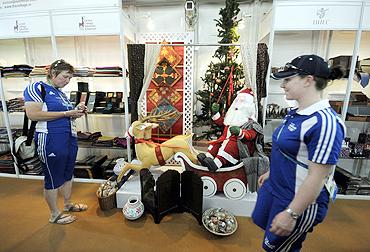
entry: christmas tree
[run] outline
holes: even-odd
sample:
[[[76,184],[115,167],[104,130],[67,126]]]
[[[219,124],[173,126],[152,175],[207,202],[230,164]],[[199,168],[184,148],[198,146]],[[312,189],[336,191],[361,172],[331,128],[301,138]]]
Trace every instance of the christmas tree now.
[[[195,127],[206,126],[210,126],[210,129],[195,137],[195,140],[204,139],[210,139],[215,136],[218,137],[222,134],[222,129],[213,122],[211,118],[212,116],[211,108],[212,104],[216,102],[220,104],[222,113],[226,113],[229,107],[236,96],[237,92],[243,87],[244,77],[242,66],[236,62],[240,50],[235,46],[220,46],[216,51],[212,58],[218,61],[209,63],[205,76],[201,78],[204,83],[203,86],[204,89],[196,92],[197,101],[201,102],[201,114],[195,116],[194,125]],[[226,7],[221,9],[219,13],[221,17],[218,21],[215,19],[218,30],[218,37],[222,39],[218,41],[221,44],[232,44],[238,42],[240,36],[238,34],[237,27],[240,20],[237,20],[237,16],[240,10],[239,5],[235,0],[225,0]]]

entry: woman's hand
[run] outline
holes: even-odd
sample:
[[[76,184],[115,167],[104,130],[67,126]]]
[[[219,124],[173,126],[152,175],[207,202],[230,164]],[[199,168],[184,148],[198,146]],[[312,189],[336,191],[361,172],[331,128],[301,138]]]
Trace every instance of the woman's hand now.
[[[274,217],[274,218],[271,224],[269,231],[276,235],[282,236],[286,236],[290,235],[296,224],[296,220],[292,218],[288,212],[284,211],[283,211]]]
[[[260,188],[266,179],[267,180],[269,177],[269,171],[267,171],[267,172],[261,175],[258,179],[258,184]]]
[[[76,110],[75,108],[75,110],[71,110],[67,111],[64,112],[65,116],[65,117],[69,117],[74,119],[79,118],[85,115],[85,111],[80,109]]]
[[[87,106],[83,103],[79,103],[76,107],[76,109],[81,110],[86,114],[87,114]]]

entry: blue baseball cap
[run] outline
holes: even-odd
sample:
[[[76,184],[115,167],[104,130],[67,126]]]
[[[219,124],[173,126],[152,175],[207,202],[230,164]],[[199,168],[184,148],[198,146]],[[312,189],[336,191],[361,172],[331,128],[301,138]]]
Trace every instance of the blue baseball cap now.
[[[324,78],[325,79],[329,79],[330,73],[330,68],[327,62],[322,58],[316,55],[312,54],[313,55],[303,55],[298,57],[294,59],[289,63],[287,63],[283,69],[277,72],[271,74],[271,78],[278,80],[299,75],[312,75],[318,77]]]

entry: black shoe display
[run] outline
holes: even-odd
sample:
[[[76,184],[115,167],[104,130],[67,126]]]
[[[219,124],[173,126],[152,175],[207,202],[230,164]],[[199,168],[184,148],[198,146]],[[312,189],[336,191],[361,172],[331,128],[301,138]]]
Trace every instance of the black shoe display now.
[[[208,170],[214,172],[218,169],[218,168],[213,159],[209,157],[205,157],[207,158],[204,158],[203,162],[204,162],[206,167],[208,167]]]

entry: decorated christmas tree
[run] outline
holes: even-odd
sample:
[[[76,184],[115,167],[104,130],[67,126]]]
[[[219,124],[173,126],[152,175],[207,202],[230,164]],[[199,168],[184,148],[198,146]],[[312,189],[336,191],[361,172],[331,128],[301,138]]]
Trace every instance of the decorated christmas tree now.
[[[201,79],[204,82],[203,89],[196,92],[197,102],[201,102],[201,114],[195,116],[194,125],[195,127],[210,126],[210,129],[196,136],[196,140],[203,139],[212,139],[212,137],[219,137],[223,130],[213,122],[212,119],[211,107],[213,103],[219,103],[223,114],[226,112],[236,96],[237,92],[243,87],[244,79],[243,68],[240,64],[236,62],[239,52],[238,46],[220,46],[216,51],[212,58],[215,59],[215,62],[211,61],[205,74]],[[219,21],[215,19],[218,30],[218,37],[222,39],[218,41],[221,44],[234,44],[238,42],[240,36],[238,34],[237,27],[240,20],[237,20],[237,16],[240,10],[239,5],[235,0],[225,0],[226,6],[219,11],[220,17]]]

